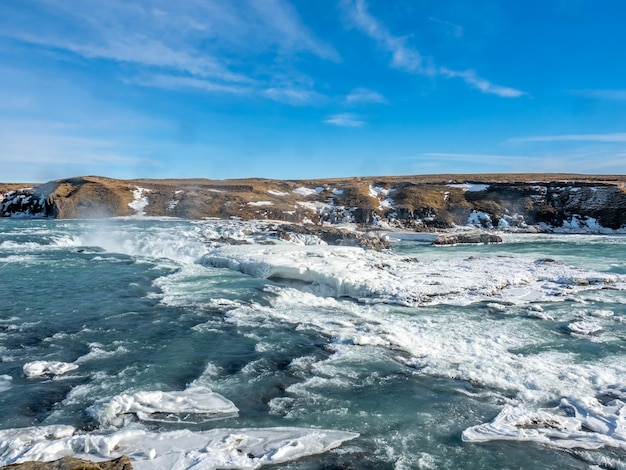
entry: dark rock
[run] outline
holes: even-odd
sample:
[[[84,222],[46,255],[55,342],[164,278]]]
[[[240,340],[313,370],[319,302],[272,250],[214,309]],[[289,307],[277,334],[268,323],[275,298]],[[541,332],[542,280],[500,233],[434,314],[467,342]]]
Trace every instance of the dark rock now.
[[[440,235],[434,240],[433,245],[447,245],[470,244],[487,244],[502,243],[502,238],[498,235],[486,232],[473,232],[469,233],[449,234]]]
[[[228,237],[220,237],[217,241],[220,243],[231,245],[247,245],[251,244],[251,242],[247,240],[241,239],[236,239]]]
[[[64,457],[61,459],[50,462],[27,462],[0,467],[0,469],[39,470],[133,470],[133,467],[128,456],[124,455],[119,458],[112,460],[100,462],[94,462],[87,460],[70,457]]]
[[[51,216],[51,207],[47,198],[40,193],[36,192],[33,188],[24,188],[10,191],[4,194],[0,194],[0,217],[26,217],[39,218]]]
[[[310,225],[299,225],[294,224],[290,225],[282,225],[277,228],[276,232],[278,237],[288,241],[292,240],[292,234],[309,235],[316,236],[329,245],[350,246],[357,246],[362,248],[380,251],[389,249],[391,245],[389,241],[371,232],[366,234],[338,229],[333,227]]]

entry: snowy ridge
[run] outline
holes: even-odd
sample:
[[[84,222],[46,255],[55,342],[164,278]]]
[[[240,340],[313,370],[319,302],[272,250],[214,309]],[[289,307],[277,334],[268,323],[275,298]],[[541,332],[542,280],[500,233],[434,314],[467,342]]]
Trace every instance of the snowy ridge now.
[[[253,179],[216,181],[206,180],[144,180],[124,181],[91,176],[52,181],[35,187],[15,190],[15,185],[0,187],[0,217],[29,217],[80,218],[138,216],[160,216],[200,219],[208,217],[275,220],[302,223],[360,224],[390,229],[445,230],[468,224],[505,231],[587,233],[626,232],[626,203],[625,178],[620,176],[594,178],[582,175],[526,175],[492,176],[494,181],[484,175],[460,176],[452,180],[431,176],[357,178],[311,181],[281,181]],[[128,191],[132,193],[132,201],[128,204]]]

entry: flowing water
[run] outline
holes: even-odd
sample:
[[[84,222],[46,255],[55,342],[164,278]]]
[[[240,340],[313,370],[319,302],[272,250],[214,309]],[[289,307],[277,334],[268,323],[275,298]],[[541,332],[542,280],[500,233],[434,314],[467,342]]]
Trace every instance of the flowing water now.
[[[619,236],[563,235],[508,235],[500,246],[433,247],[421,241],[394,241],[392,253],[375,253],[353,248],[275,242],[269,225],[231,221],[115,219],[100,221],[0,220],[0,465],[32,459],[50,460],[70,453],[97,459],[129,453],[136,468],[211,468],[226,466],[314,469],[350,468],[409,469],[626,468],[626,238]],[[225,245],[225,238],[253,244]]]

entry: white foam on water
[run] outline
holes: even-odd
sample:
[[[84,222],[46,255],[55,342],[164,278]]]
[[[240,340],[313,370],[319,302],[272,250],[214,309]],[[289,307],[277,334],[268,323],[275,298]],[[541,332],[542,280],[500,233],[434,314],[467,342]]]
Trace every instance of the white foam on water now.
[[[26,255],[11,255],[4,257],[0,258],[0,269],[4,266],[2,265],[15,264],[30,265],[45,262],[41,260],[37,257],[33,255],[29,255],[25,254]]]
[[[94,342],[89,344],[90,352],[80,357],[73,362],[76,364],[82,364],[90,361],[103,359],[122,354],[128,353],[128,349],[120,345],[116,349],[112,350],[108,350],[102,349],[105,347],[100,343]]]
[[[61,248],[76,247],[80,246],[80,237],[73,235],[53,235],[51,236],[45,237],[47,243],[31,242],[19,242],[11,240],[6,240],[0,243],[0,250],[23,252],[38,252],[57,249]]]
[[[49,426],[36,428],[13,429],[0,431],[0,465],[31,461],[50,461],[69,455],[97,460],[115,458],[124,454],[129,455],[136,470],[183,470],[195,468],[209,469],[228,468],[254,468],[296,460],[303,457],[327,452],[360,435],[356,433],[322,429],[293,428],[289,427],[269,428],[216,429],[208,431],[195,432],[184,430],[156,433],[135,429],[128,429],[109,434],[82,434],[69,426]]]
[[[173,391],[169,392],[157,391],[142,391],[129,394],[122,394],[112,398],[101,400],[88,409],[89,413],[96,418],[103,425],[111,424],[116,425],[123,424],[119,417],[126,414],[133,414],[143,421],[196,423],[237,416],[239,410],[231,401],[205,387],[194,386],[182,391]]]
[[[274,295],[269,306],[249,305],[235,308],[227,312],[226,321],[243,327],[263,324],[270,329],[272,323],[292,324],[298,328],[315,330],[331,338],[335,353],[329,359],[309,367],[314,375],[302,383],[291,386],[287,390],[293,395],[273,400],[270,404],[276,413],[284,414],[288,400],[314,390],[322,381],[333,387],[343,387],[345,373],[335,370],[326,374],[320,374],[326,366],[338,363],[336,353],[361,355],[365,361],[371,360],[373,347],[380,348],[397,361],[428,377],[440,377],[471,383],[485,391],[497,402],[518,405],[523,403],[537,405],[575,394],[593,395],[601,389],[614,384],[626,383],[626,363],[620,355],[583,360],[574,353],[542,348],[552,341],[541,322],[527,317],[526,309],[520,310],[521,315],[511,315],[506,320],[476,311],[473,315],[465,311],[449,314],[436,310],[420,312],[412,309],[398,309],[383,305],[365,306],[332,298],[321,297],[293,288],[272,287],[265,289]]]
[[[189,225],[183,226],[176,226],[173,230],[159,229],[145,229],[129,226],[119,227],[102,222],[93,227],[81,237],[81,246],[97,246],[111,253],[120,253],[137,257],[145,257],[155,259],[167,259],[179,263],[194,263],[206,250],[206,238],[202,232],[201,227]]]
[[[23,373],[25,377],[30,378],[46,376],[52,376],[64,374],[70,371],[76,370],[79,366],[76,364],[57,361],[35,361],[24,364],[23,369]]]
[[[0,392],[2,392],[10,389],[12,385],[12,377],[8,375],[2,374],[4,375],[0,375]]]

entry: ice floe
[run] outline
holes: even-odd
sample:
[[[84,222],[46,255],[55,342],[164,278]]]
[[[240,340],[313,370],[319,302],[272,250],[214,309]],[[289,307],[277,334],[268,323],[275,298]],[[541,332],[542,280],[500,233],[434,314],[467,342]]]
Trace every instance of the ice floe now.
[[[195,432],[184,430],[156,433],[135,429],[128,429],[109,434],[84,434],[69,426],[48,426],[33,428],[0,430],[0,466],[27,461],[50,461],[69,455],[96,460],[114,458],[124,454],[129,455],[136,470],[206,469],[241,468],[254,469],[264,466],[292,461],[306,456],[324,453],[339,446],[344,442],[359,437],[357,433],[320,429],[295,428],[291,427],[269,428],[217,429]]]
[[[113,424],[118,425],[123,423],[122,415],[133,414],[143,421],[170,422],[200,422],[237,416],[238,408],[229,400],[205,387],[190,387],[183,391],[173,391],[169,392],[157,391],[144,391],[128,394],[122,394],[109,399],[102,400],[92,406],[88,411],[103,425]]]
[[[23,369],[23,373],[25,377],[30,378],[45,376],[50,376],[61,375],[74,370],[78,369],[79,365],[71,363],[56,361],[35,361],[24,364]]]
[[[626,394],[619,392],[619,398],[610,399],[616,390],[609,390],[608,395],[601,400],[595,397],[563,398],[557,408],[548,409],[530,410],[521,406],[505,406],[492,422],[467,428],[462,434],[462,439],[467,442],[484,442],[498,440],[521,441],[530,441],[556,448],[569,449],[579,448],[584,449],[595,449],[610,447],[626,450],[626,404],[623,400]]]
[[[567,328],[570,332],[574,334],[585,335],[591,335],[602,331],[602,326],[598,323],[594,321],[584,320],[580,320],[568,324]]]

